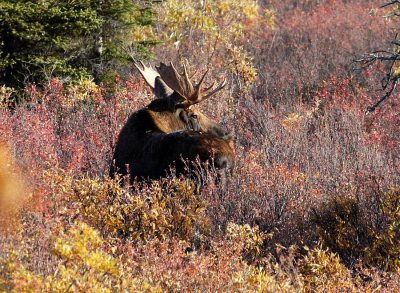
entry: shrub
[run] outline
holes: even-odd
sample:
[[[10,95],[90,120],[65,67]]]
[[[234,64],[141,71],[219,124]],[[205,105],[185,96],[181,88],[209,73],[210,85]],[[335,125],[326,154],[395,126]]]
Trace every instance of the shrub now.
[[[15,91],[13,88],[8,87],[4,85],[3,84],[0,88],[0,109],[7,109],[12,106],[12,96]]]
[[[227,227],[227,239],[232,242],[237,243],[242,243],[243,246],[242,253],[245,259],[252,261],[256,260],[261,254],[262,246],[264,242],[268,235],[260,231],[258,226],[252,227],[248,224],[244,225],[238,225],[233,223],[229,223]]]
[[[400,196],[399,188],[395,187],[386,192],[381,192],[376,196],[380,198],[379,211],[373,211],[372,205],[365,207],[360,200],[353,198],[346,198],[342,196],[335,197],[317,211],[315,212],[312,221],[317,225],[317,234],[324,245],[336,253],[348,264],[354,264],[357,260],[361,260],[366,265],[377,266],[385,270],[393,271],[399,268],[400,250],[400,235],[399,224],[400,216],[399,212]]]
[[[152,292],[159,292],[160,288],[156,287],[152,288],[149,283],[142,283],[136,279],[134,275],[127,277],[131,269],[129,265],[122,263],[120,259],[115,258],[103,249],[104,241],[96,230],[82,223],[77,223],[72,225],[68,231],[62,232],[55,237],[53,254],[56,257],[55,262],[54,273],[47,275],[40,275],[26,268],[23,263],[17,257],[15,251],[10,251],[7,258],[2,258],[3,262],[0,267],[3,271],[0,275],[0,288],[12,292],[116,292],[114,291],[141,292],[145,290]]]
[[[233,275],[233,288],[235,292],[298,292],[299,288],[293,285],[289,277],[287,276],[279,278],[274,272],[266,271],[261,268],[257,268],[249,266],[244,269]]]
[[[55,213],[60,213],[65,219],[78,218],[86,221],[101,231],[103,235],[118,236],[133,240],[149,240],[155,238],[164,239],[174,237],[190,240],[199,234],[206,233],[208,229],[208,222],[204,213],[206,205],[195,192],[195,183],[185,179],[176,179],[155,181],[139,190],[132,191],[122,187],[119,179],[114,180],[109,178],[102,180],[85,177],[81,178],[75,178],[58,169],[47,172],[46,179],[51,187],[56,193],[54,207]]]
[[[227,70],[237,81],[240,89],[246,89],[256,80],[257,72],[253,64],[253,57],[244,44],[248,41],[249,31],[257,28],[257,24],[264,25],[269,28],[275,26],[273,10],[268,10],[262,14],[262,9],[254,0],[238,1],[227,0],[221,1],[214,0],[205,2],[168,0],[160,8],[159,24],[155,32],[159,39],[164,40],[163,47],[157,52],[162,58],[171,59],[176,57],[164,57],[166,53],[165,47],[178,54],[178,58],[186,58],[196,67],[213,64],[213,70],[219,70],[221,65],[225,65]],[[193,54],[193,50],[205,56],[199,59],[197,54]]]
[[[254,58],[252,63],[262,77],[257,80],[257,85],[254,89],[256,96],[269,102],[274,106],[284,104],[286,108],[293,104],[294,99],[306,102],[313,101],[316,92],[321,88],[323,81],[329,79],[333,75],[341,78],[352,76],[357,85],[360,81],[362,86],[370,86],[372,96],[376,94],[375,89],[383,76],[381,68],[368,75],[361,74],[355,70],[352,61],[355,57],[368,51],[372,52],[386,47],[386,40],[392,39],[392,30],[396,28],[397,23],[381,16],[385,13],[378,9],[378,13],[371,13],[378,4],[374,1],[347,1],[343,0],[333,1],[280,1],[272,0],[267,3],[275,11],[276,25],[274,30],[260,28],[252,31],[249,37],[250,41],[245,48]],[[380,34],[380,39],[373,37]],[[366,104],[363,109],[370,105]],[[368,26],[368,30],[363,29]]]
[[[122,246],[109,246],[96,230],[82,223],[76,222],[65,232],[57,230],[52,231],[54,239],[52,263],[47,263],[51,268],[51,272],[39,273],[32,270],[25,264],[25,260],[30,258],[31,254],[24,254],[23,250],[10,250],[7,257],[0,258],[0,288],[9,292],[74,292],[78,291],[97,292],[158,292],[182,290],[187,291],[211,291],[217,289],[222,291],[259,292],[272,292],[276,290],[287,292],[295,292],[289,278],[283,275],[278,277],[274,271],[266,270],[245,264],[235,253],[237,247],[236,243],[228,244],[220,243],[214,246],[212,252],[186,252],[187,243],[180,241],[165,242],[151,241],[142,244],[133,250]],[[112,252],[118,250],[119,257],[115,257]]]
[[[395,271],[400,269],[400,187],[394,187],[385,193],[381,194],[382,198],[382,202],[381,207],[383,215],[383,220],[386,226],[383,230],[372,230],[371,232],[373,240],[373,244],[365,249],[364,261],[369,264],[381,267],[383,269],[391,271]]]
[[[355,199],[339,196],[334,198],[322,206],[319,210],[315,210],[311,220],[317,225],[317,232],[323,244],[336,253],[348,263],[354,262],[358,258],[362,257],[365,248],[371,244],[372,240],[365,222],[363,221],[362,212],[359,205]]]
[[[310,250],[307,248],[308,251],[306,256],[299,261],[299,272],[301,273],[304,284],[303,290],[306,292],[335,292],[339,291],[346,292],[356,290],[351,278],[350,271],[340,262],[340,258],[336,255],[328,251],[321,248],[317,248]]]

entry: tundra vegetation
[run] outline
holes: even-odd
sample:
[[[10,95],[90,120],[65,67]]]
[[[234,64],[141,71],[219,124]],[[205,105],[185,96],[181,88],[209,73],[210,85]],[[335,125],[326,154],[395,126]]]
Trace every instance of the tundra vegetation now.
[[[392,292],[400,289],[400,177],[399,173],[400,101],[397,90],[366,115],[366,110],[380,100],[398,77],[397,42],[390,43],[398,29],[398,0],[381,9],[382,0],[348,1],[344,0],[256,1],[213,0],[205,1],[102,1],[102,6],[93,6],[96,1],[14,1],[1,1],[0,8],[0,281],[0,292],[162,292],[167,291],[196,292]],[[233,171],[221,189],[212,171],[204,170],[201,189],[188,178],[173,173],[156,181],[136,182],[126,187],[119,176],[113,179],[107,176],[119,133],[130,114],[153,102],[154,95],[140,75],[126,60],[130,55],[140,59],[151,56],[156,60],[190,65],[201,72],[209,68],[206,83],[226,77],[226,89],[194,107],[233,132],[236,159]],[[10,44],[18,44],[13,52]]]

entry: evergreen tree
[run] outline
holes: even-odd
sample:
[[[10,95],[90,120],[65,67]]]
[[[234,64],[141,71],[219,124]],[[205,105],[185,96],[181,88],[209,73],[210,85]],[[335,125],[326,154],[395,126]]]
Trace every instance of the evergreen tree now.
[[[121,72],[129,57],[123,49],[128,46],[134,46],[139,57],[149,56],[149,47],[153,42],[133,43],[130,37],[135,28],[139,26],[151,25],[154,19],[153,0],[142,1],[136,0],[2,0],[0,4],[0,83],[17,88],[21,88],[27,83],[32,82],[41,83],[56,75],[67,80],[92,75],[98,82],[113,72]]]

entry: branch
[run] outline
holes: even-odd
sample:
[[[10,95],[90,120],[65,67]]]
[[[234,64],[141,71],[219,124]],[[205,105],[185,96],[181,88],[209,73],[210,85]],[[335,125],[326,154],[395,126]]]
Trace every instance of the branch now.
[[[386,99],[391,95],[397,86],[399,78],[397,77],[395,77],[391,79],[391,88],[386,92],[384,96],[379,99],[373,106],[368,107],[365,113],[367,115],[370,113],[374,112],[377,107]]]
[[[400,54],[398,53],[394,53],[386,51],[378,51],[371,53],[359,59],[354,60],[354,62],[358,62],[371,64],[376,61],[396,61],[400,60]],[[379,55],[379,53],[384,53],[387,55]]]
[[[381,6],[379,7],[382,8],[392,5],[396,4],[400,4],[400,0],[394,0]]]
[[[400,77],[399,75],[393,72],[394,67],[397,61],[400,61],[400,52],[395,50],[391,51],[383,50],[377,50],[365,56],[360,58],[353,61],[354,62],[362,63],[364,68],[371,65],[377,61],[382,62],[389,63],[390,65],[385,78],[382,79],[382,89],[387,92],[373,105],[368,107],[365,113],[366,115],[372,112],[385,100],[390,97],[393,92],[396,88]],[[394,39],[390,44],[400,47],[400,40],[397,39],[397,33]],[[395,0],[382,6],[385,7],[394,4],[400,4],[400,0]],[[389,90],[386,89],[390,86]]]

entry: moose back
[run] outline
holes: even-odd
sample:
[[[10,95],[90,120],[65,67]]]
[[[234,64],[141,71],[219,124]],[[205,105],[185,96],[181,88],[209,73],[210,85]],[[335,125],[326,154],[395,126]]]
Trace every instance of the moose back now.
[[[216,87],[205,88],[203,84],[207,71],[203,75],[197,85],[192,85],[185,65],[182,73],[178,73],[173,64],[167,65],[161,63],[155,69],[140,62],[134,64],[154,93],[155,98],[149,105],[131,114],[119,135],[110,169],[110,176],[114,178],[117,173],[123,176],[129,175],[131,179],[157,179],[167,175],[171,167],[175,168],[177,175],[184,174],[187,170],[187,162],[212,163],[221,174],[232,169],[234,162],[234,153],[232,136],[228,131],[197,110],[193,109],[193,105],[197,104],[215,94],[225,86],[225,80]]]

